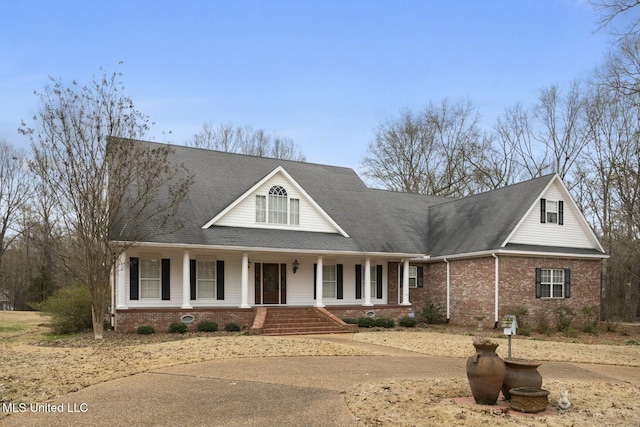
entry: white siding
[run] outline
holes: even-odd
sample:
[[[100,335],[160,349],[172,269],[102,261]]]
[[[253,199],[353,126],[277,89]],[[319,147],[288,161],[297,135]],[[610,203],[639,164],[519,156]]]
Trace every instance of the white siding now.
[[[214,223],[219,226],[226,226],[256,228],[272,227],[297,230],[319,232],[328,232],[333,233],[337,232],[336,228],[322,216],[304,195],[298,192],[295,186],[282,174],[278,173],[260,187],[253,193],[249,195],[224,216]],[[258,194],[263,195],[267,195],[270,188],[275,185],[280,185],[286,189],[289,199],[296,198],[300,200],[300,221],[299,225],[291,225],[260,223],[256,223],[256,215],[255,196]]]
[[[183,260],[181,251],[161,251],[153,250],[153,256],[170,259],[170,300],[140,298],[139,300],[130,300],[130,277],[128,267],[125,276],[126,301],[129,308],[174,308],[182,306],[183,290]],[[240,275],[241,255],[235,256],[224,255],[216,257],[217,260],[225,261],[225,300],[210,299],[202,300],[194,300],[190,303],[195,307],[239,307],[241,298],[240,293]],[[127,262],[132,257],[136,257],[143,258],[152,252],[143,250],[139,251],[130,249],[127,253]],[[197,259],[197,254],[191,254],[190,259]]]
[[[293,256],[289,254],[250,254],[251,264],[249,268],[248,301],[250,306],[255,306],[255,263],[271,263],[286,264],[287,292],[287,305],[312,306],[315,302],[313,289],[314,277],[314,268],[317,258],[312,256]],[[170,259],[170,300],[152,299],[130,300],[129,274],[128,265],[125,277],[126,304],[130,308],[178,308],[182,305],[183,275],[183,252],[179,250],[159,250],[154,249],[152,253],[154,257]],[[221,260],[225,262],[225,300],[214,299],[190,300],[193,307],[239,307],[241,302],[241,270],[242,254],[218,253],[199,251],[190,251],[190,259],[196,259],[204,255],[208,259]],[[323,264],[343,264],[343,299],[331,298],[323,298],[324,305],[360,305],[364,303],[364,288],[361,300],[355,298],[355,264],[365,265],[364,259],[354,258],[332,258],[324,257]],[[383,265],[383,299],[372,297],[371,301],[374,305],[387,304],[387,261],[371,259],[371,266]],[[127,253],[127,262],[131,256],[142,258],[151,253],[146,250],[130,249]],[[294,275],[292,268],[293,259],[298,259],[299,268]]]
[[[564,202],[564,224],[546,223],[540,223],[540,199],[536,201],[529,214],[507,243],[580,248],[598,248],[591,237],[589,230],[584,228],[585,224],[580,213],[575,210],[574,205],[558,183],[554,182],[548,189],[542,197],[548,200]]]

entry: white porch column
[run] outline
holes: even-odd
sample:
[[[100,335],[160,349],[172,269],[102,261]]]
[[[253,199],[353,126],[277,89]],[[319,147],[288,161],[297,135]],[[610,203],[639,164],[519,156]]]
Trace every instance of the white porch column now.
[[[323,300],[323,257],[318,255],[316,270],[316,303],[313,305],[316,307],[324,307]]]
[[[403,285],[402,300],[401,305],[412,305],[409,301],[409,260],[405,258],[403,265]]]
[[[240,308],[249,308],[251,307],[248,302],[248,294],[249,284],[248,286],[249,278],[249,253],[242,253],[241,278],[241,301]]]
[[[127,261],[127,255],[125,250],[119,256],[117,266],[117,286],[116,290],[117,296],[117,301],[116,305],[117,309],[128,309],[126,301],[126,281],[127,275],[129,271],[129,267]]]
[[[182,275],[183,279],[182,294],[182,302],[181,309],[192,309],[193,307],[191,304],[191,294],[190,279],[191,281],[190,272],[190,254],[188,250],[183,251]]]
[[[364,268],[364,296],[365,302],[364,300],[363,306],[373,306],[371,299],[371,265],[370,258],[366,258]]]

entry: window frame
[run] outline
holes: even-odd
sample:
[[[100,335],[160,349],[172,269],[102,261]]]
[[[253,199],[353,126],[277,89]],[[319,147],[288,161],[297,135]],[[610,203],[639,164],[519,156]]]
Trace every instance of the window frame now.
[[[289,225],[299,225],[300,221],[300,198],[289,198]]]
[[[553,224],[558,224],[559,212],[559,201],[555,200],[546,200],[546,223]],[[549,208],[553,207],[553,209]]]
[[[216,299],[217,285],[217,261],[208,259],[196,259],[196,299]],[[205,269],[203,264],[210,264],[212,278],[202,278],[201,275]],[[206,282],[212,288],[208,290],[210,296],[204,296],[200,293],[204,291],[203,286]]]
[[[561,226],[564,225],[564,201],[560,199],[554,200],[548,200],[543,197],[540,200],[540,222],[544,224],[548,223],[557,225]]]
[[[338,279],[337,268],[337,264],[323,264],[322,268],[323,270],[322,274],[323,298],[337,298],[337,287]],[[332,278],[329,276],[331,275],[327,273],[332,273]]]
[[[256,200],[255,212],[256,210],[256,223],[267,223],[267,197],[264,195],[256,195],[255,202]]]
[[[280,225],[289,226],[300,226],[300,199],[295,197],[290,197],[286,188],[280,185],[274,185],[269,188],[266,194],[255,194],[255,222],[258,224]]]
[[[139,257],[139,264],[138,276],[139,284],[139,299],[154,300],[160,300],[162,296],[162,259],[158,257]],[[157,268],[157,277],[152,276],[145,276],[148,274]],[[155,265],[155,269],[150,269],[151,265]],[[155,281],[155,286],[153,285]]]
[[[541,298],[548,299],[561,299],[565,298],[565,270],[561,269],[541,268],[540,291]]]
[[[274,185],[269,189],[267,201],[267,219],[268,223],[273,224],[285,225],[288,224],[288,194],[285,188],[279,185]]]
[[[409,288],[417,288],[418,286],[418,268],[419,267],[410,265],[409,268]]]

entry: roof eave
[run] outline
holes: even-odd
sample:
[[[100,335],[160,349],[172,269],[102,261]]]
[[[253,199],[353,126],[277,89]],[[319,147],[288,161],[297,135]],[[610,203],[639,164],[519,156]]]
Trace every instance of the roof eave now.
[[[140,247],[163,248],[190,250],[211,250],[252,253],[276,253],[299,254],[320,255],[325,256],[329,255],[352,256],[380,257],[391,258],[406,258],[415,261],[428,259],[427,255],[416,253],[390,252],[345,251],[341,250],[336,251],[330,250],[302,249],[294,248],[274,248],[260,247],[238,246],[210,245],[175,243],[137,242],[133,245],[129,242],[113,241],[117,245],[122,245]]]
[[[498,249],[496,250],[491,250],[454,254],[430,257],[429,261],[441,261],[457,259],[475,258],[486,257],[496,255],[516,256],[539,257],[572,258],[573,259],[608,259],[610,256],[604,253],[598,254],[581,254],[569,252],[555,251],[533,251],[506,249]]]

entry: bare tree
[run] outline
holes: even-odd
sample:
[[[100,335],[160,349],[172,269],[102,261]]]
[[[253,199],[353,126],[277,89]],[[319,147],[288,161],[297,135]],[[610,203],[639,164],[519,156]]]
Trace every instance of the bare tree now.
[[[20,213],[26,206],[32,195],[32,188],[27,159],[24,152],[13,147],[4,140],[0,142],[0,267],[2,262],[2,257],[9,246],[20,234],[21,230],[17,222],[20,218]]]
[[[179,202],[187,196],[191,179],[180,167],[169,162],[171,146],[142,144],[132,139],[142,137],[148,129],[148,118],[135,108],[131,99],[124,95],[119,73],[105,74],[83,87],[74,81],[69,87],[57,78],[40,93],[36,93],[40,102],[40,111],[33,119],[33,128],[23,123],[20,130],[31,138],[34,156],[32,167],[53,199],[59,216],[69,237],[75,244],[59,255],[69,271],[79,281],[89,287],[92,299],[94,338],[102,339],[107,305],[110,298],[110,274],[115,270],[119,254],[138,239],[145,236],[131,234],[132,230],[141,229],[149,219],[159,219],[162,224],[175,226],[173,215]],[[159,234],[165,230],[149,230]]]
[[[596,81],[591,94],[586,99],[586,115],[589,128],[590,140],[584,151],[576,172],[577,186],[573,188],[578,202],[597,233],[610,257],[605,263],[602,288],[602,318],[632,320],[633,316],[627,302],[632,298],[638,299],[640,288],[640,277],[638,270],[640,263],[640,157],[640,113],[636,102],[631,102],[628,97]]]
[[[598,31],[606,29],[614,36],[613,47],[604,65],[599,72],[599,80],[613,89],[631,98],[640,93],[640,0],[593,0],[591,4],[598,15],[597,27]]]
[[[235,127],[230,124],[221,124],[217,128],[208,123],[203,125],[202,129],[190,139],[186,141],[186,145],[202,148],[257,156],[299,161],[305,161],[306,157],[302,154],[297,145],[292,139],[274,134],[270,135],[263,129],[255,130],[249,126],[241,127]]]
[[[482,135],[479,130],[477,110],[469,100],[455,103],[445,100],[438,105],[430,104],[418,115],[409,111],[400,112],[399,116],[378,127],[373,141],[369,144],[368,151],[362,163],[365,176],[370,178],[377,184],[391,190],[437,195],[461,196],[474,192],[477,188],[477,175],[474,169],[474,160],[482,150]]]
[[[598,15],[597,21],[598,31],[607,28],[614,34],[623,35],[636,34],[640,33],[640,13],[636,13],[640,8],[640,0],[594,0],[590,2]],[[618,30],[615,26],[616,21],[624,20],[625,18],[629,18],[626,22],[622,24],[622,29]]]
[[[627,36],[620,40],[609,54],[603,66],[597,71],[599,79],[597,84],[605,85],[621,94],[626,96],[640,108],[637,100],[640,93],[640,33],[636,33]]]
[[[520,103],[506,109],[502,116],[498,117],[494,129],[497,135],[497,145],[495,149],[498,156],[505,156],[510,179],[506,180],[511,183],[524,179],[528,179],[541,176],[549,171],[550,163],[548,151],[542,148],[537,140],[533,127],[531,115]]]
[[[550,165],[553,172],[558,173],[563,179],[567,179],[575,166],[578,159],[590,139],[588,128],[584,122],[584,113],[583,90],[578,83],[574,82],[566,96],[562,97],[557,86],[553,86],[542,89],[539,101],[534,110],[541,128],[537,138],[545,147],[550,159]]]
[[[242,129],[238,128],[234,128],[231,124],[221,124],[216,128],[210,123],[205,123],[200,131],[194,135],[191,139],[187,141],[187,145],[193,146],[198,148],[202,148],[230,152],[235,152],[238,148],[239,142],[241,139],[239,133]]]

